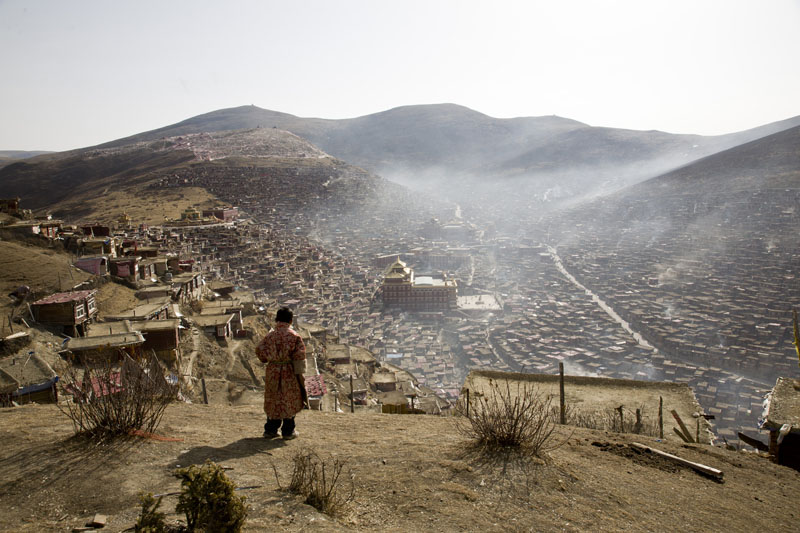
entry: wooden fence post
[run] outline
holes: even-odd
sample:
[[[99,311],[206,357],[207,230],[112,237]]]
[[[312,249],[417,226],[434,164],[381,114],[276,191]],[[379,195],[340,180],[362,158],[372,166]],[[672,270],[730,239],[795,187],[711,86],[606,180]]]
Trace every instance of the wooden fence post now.
[[[694,442],[691,435],[689,431],[682,420],[678,414],[676,410],[671,410],[672,415],[679,425],[681,431],[686,438],[686,442],[690,443]]]
[[[466,414],[467,418],[469,418],[470,412],[470,391],[468,388],[466,391]]]
[[[350,396],[350,407],[351,413],[354,413],[354,399],[353,380],[353,376],[354,375],[350,374],[350,391],[351,389]]]
[[[559,362],[560,388],[560,424],[565,425],[566,423],[565,398],[564,375],[564,367],[563,362]]]
[[[204,377],[201,377],[201,382],[203,397],[204,404],[208,405],[208,398],[207,394],[206,383]]]
[[[659,434],[659,438],[663,440],[664,439],[663,424],[663,397],[659,396],[659,411],[658,416]]]

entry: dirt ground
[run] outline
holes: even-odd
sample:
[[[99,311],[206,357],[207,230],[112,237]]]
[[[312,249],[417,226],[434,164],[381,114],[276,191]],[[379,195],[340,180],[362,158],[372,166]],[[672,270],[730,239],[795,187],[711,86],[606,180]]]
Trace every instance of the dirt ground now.
[[[169,493],[180,489],[173,469],[211,459],[226,467],[229,475],[245,494],[249,508],[246,531],[480,531],[754,531],[767,525],[773,531],[793,531],[800,518],[800,474],[753,454],[710,447],[660,443],[648,438],[579,429],[557,432],[564,445],[550,452],[546,460],[485,456],[470,449],[469,441],[455,429],[455,419],[420,415],[341,414],[305,411],[298,416],[299,439],[289,441],[262,439],[263,414],[257,405],[234,406],[174,404],[168,409],[156,438],[139,438],[100,447],[73,436],[71,422],[53,405],[31,405],[0,410],[0,431],[4,444],[0,451],[0,532],[66,531],[84,524],[96,513],[109,515],[108,531],[122,531],[133,526],[138,513],[138,492]],[[347,458],[356,496],[339,518],[325,516],[279,487],[273,467],[285,488],[291,476],[292,456],[302,449],[312,449],[324,457]],[[722,483],[669,463],[634,452],[628,445],[635,440],[724,471]],[[165,496],[163,507],[172,521],[182,518],[173,512],[177,496]]]
[[[136,223],[161,224],[167,219],[180,218],[181,213],[189,207],[204,208],[219,205],[219,201],[204,189],[196,187],[184,187],[173,190],[158,190],[141,187],[135,188],[116,188],[109,187],[100,194],[88,200],[84,197],[51,205],[50,210],[56,212],[81,213],[81,220],[110,224],[115,224],[124,212]]]
[[[69,255],[60,250],[37,246],[14,241],[0,240],[0,335],[4,336],[12,333],[8,321],[9,315],[14,308],[13,300],[7,295],[21,285],[28,285],[35,294],[43,297],[60,290],[67,290],[91,277],[91,275],[71,266]],[[26,309],[21,315],[27,320],[29,316]],[[21,326],[15,326],[15,331],[19,331]]]

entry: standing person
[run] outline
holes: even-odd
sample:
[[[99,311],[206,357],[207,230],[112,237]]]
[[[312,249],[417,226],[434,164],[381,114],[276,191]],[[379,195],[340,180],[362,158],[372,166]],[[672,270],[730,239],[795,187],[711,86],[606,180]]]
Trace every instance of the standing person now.
[[[277,311],[275,328],[266,335],[256,348],[256,355],[261,362],[266,363],[264,405],[267,420],[264,426],[264,438],[277,438],[279,428],[284,440],[289,440],[299,436],[295,430],[295,415],[303,409],[305,388],[303,375],[306,367],[305,354],[305,347],[301,337],[290,327],[293,320],[293,312],[287,307],[282,307]]]

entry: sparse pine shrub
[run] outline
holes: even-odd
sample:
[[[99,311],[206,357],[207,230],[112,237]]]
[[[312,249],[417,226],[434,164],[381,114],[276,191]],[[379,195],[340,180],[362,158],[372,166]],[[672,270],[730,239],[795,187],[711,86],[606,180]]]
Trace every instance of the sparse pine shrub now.
[[[106,360],[97,365],[88,365],[83,368],[68,363],[60,372],[62,393],[72,397],[71,401],[60,403],[59,408],[72,420],[75,432],[100,440],[110,437],[128,435],[135,431],[153,432],[159,424],[167,405],[177,397],[178,385],[169,383],[165,378],[165,371],[155,356],[144,356],[137,362],[123,352],[121,362]]]
[[[177,470],[176,474],[181,480],[181,493],[175,511],[185,513],[188,531],[192,532],[196,531],[234,533],[241,531],[247,515],[247,510],[244,497],[235,495],[235,485],[225,474],[221,466],[209,460],[203,466],[193,465]]]
[[[540,455],[556,446],[549,442],[555,429],[557,417],[551,407],[550,398],[539,393],[538,388],[531,384],[517,382],[513,389],[507,379],[502,384],[489,379],[489,389],[483,394],[474,394],[468,407],[465,398],[461,398],[456,406],[456,414],[461,415],[457,420],[457,426],[461,433],[474,440],[479,446],[489,449],[513,448],[534,455]]]
[[[152,493],[143,494],[139,495],[142,506],[140,515],[135,524],[134,529],[135,533],[163,533],[167,531],[165,520],[165,513],[158,511],[163,497],[156,499]]]
[[[288,490],[305,498],[305,502],[323,513],[334,516],[341,513],[354,496],[354,486],[352,472],[349,476],[350,484],[349,491],[345,492],[342,487],[342,475],[347,461],[334,457],[326,460],[321,458],[316,452],[309,450],[298,450],[293,457],[293,471]]]

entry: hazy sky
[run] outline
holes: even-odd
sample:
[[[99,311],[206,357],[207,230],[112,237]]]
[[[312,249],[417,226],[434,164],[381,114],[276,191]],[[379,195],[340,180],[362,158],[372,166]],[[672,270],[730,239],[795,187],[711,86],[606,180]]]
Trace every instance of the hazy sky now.
[[[735,0],[533,1],[405,0],[161,1],[0,0],[0,150],[61,150],[88,146],[163,126],[212,110],[249,104],[306,117],[350,118],[409,104],[456,103],[495,117],[560,115],[593,125],[711,135],[738,131],[800,114],[800,0]]]

